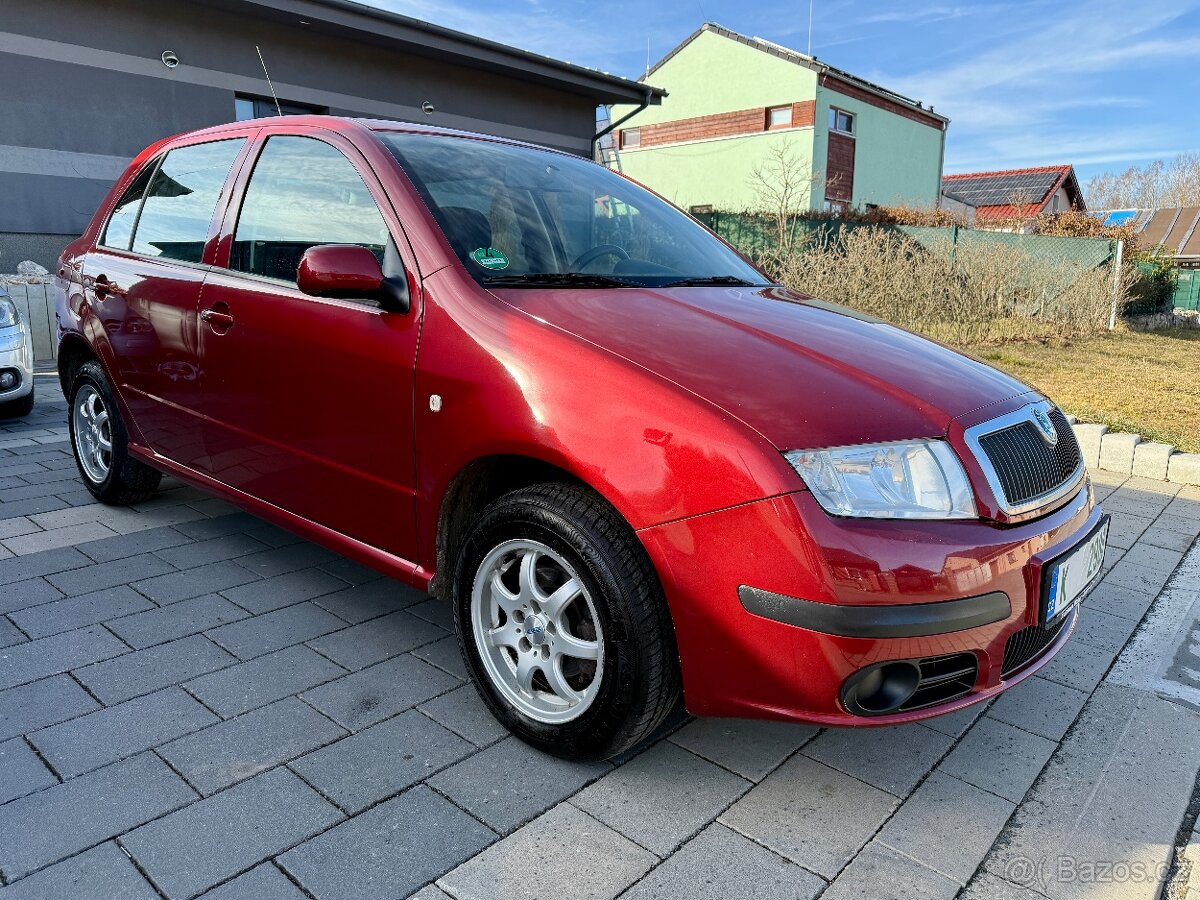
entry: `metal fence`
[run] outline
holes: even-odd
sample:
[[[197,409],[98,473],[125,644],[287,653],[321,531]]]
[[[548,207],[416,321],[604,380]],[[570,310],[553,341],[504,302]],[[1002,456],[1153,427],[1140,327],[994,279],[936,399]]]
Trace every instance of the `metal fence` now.
[[[1175,308],[1190,310],[1200,310],[1200,270],[1192,269],[1176,269],[1175,274],[1175,283],[1173,295],[1173,304]]]

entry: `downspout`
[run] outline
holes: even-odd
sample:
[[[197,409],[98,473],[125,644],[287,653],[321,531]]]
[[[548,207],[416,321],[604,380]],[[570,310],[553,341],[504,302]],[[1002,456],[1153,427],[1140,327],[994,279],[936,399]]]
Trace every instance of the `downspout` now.
[[[934,209],[936,211],[941,209],[942,191],[946,138],[948,130],[948,123],[944,122],[941,129],[941,134],[939,160],[939,167],[937,177],[936,199]]]
[[[591,142],[591,154],[593,159],[595,159],[599,141],[604,137],[613,131],[629,119],[645,110],[650,105],[653,94],[653,90],[646,88],[642,104],[615,122],[612,122],[605,128],[594,135]]]

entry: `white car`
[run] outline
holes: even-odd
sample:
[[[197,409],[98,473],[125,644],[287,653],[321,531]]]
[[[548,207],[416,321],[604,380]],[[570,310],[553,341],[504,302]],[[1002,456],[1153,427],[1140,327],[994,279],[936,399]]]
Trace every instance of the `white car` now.
[[[32,410],[34,402],[34,360],[31,334],[28,324],[22,317],[17,307],[4,288],[0,286],[0,419],[27,415]]]

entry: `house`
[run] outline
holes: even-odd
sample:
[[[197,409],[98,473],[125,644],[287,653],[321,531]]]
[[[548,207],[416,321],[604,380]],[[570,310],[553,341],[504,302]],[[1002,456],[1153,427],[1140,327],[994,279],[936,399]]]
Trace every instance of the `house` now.
[[[1017,169],[947,175],[942,178],[942,193],[974,207],[976,227],[986,229],[990,227],[999,230],[1027,230],[1018,223],[1042,215],[1074,210],[1087,210],[1073,167],[1068,164]]]
[[[111,184],[143,147],[168,135],[238,119],[277,113],[329,113],[415,121],[511,137],[590,156],[598,105],[660,102],[661,90],[346,0],[60,0],[36,3],[10,3],[0,31],[0,237],[0,271],[10,271],[25,258],[49,267],[62,247],[81,232]]]
[[[627,106],[611,110],[618,127],[614,165],[684,209],[707,206],[728,211],[778,207],[771,201],[763,202],[762,180],[779,187],[784,178],[780,163],[786,161],[786,182],[802,197],[795,208],[810,209],[902,205],[932,208],[938,206],[947,119],[918,102],[808,56],[760,38],[748,37],[708,22],[648,70],[644,80],[666,89],[669,95],[660,106],[649,107],[621,121],[631,110]]]
[[[1093,211],[1089,214],[1103,220],[1105,225],[1132,226],[1140,249],[1157,254],[1166,254],[1172,257],[1178,269],[1200,269],[1200,207],[1169,208],[1110,210]]]

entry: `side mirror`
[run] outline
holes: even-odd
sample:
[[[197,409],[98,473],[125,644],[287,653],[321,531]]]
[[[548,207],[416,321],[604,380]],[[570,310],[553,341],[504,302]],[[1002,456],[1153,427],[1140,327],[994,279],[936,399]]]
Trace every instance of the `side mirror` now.
[[[369,249],[353,245],[321,245],[311,247],[302,255],[297,272],[297,287],[303,292],[312,296],[359,299],[374,299],[384,310],[403,313],[409,310],[411,302],[406,275],[386,279],[377,258]]]

